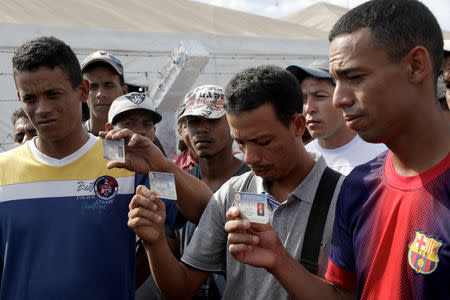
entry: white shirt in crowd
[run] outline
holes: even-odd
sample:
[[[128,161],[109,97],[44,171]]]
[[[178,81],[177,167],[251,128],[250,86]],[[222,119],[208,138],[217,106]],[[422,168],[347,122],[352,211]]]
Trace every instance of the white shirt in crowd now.
[[[312,141],[305,146],[306,150],[310,152],[317,152],[323,155],[328,166],[333,169],[345,175],[349,174],[353,168],[370,160],[387,150],[387,147],[383,144],[378,144],[368,143],[362,140],[357,134],[350,142],[343,146],[333,149],[325,149],[320,146],[317,139]]]

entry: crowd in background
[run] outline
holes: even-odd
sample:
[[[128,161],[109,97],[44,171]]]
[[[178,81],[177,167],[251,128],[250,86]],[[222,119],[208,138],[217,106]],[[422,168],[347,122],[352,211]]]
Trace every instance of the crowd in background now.
[[[80,64],[69,45],[53,37],[40,37],[24,43],[13,56],[14,79],[22,107],[11,116],[16,149],[0,154],[0,254],[3,262],[0,295],[4,299],[314,299],[336,298],[391,299],[445,299],[450,294],[450,170],[450,42],[443,40],[441,29],[432,13],[418,0],[376,0],[367,2],[349,11],[334,26],[330,33],[329,60],[285,67],[266,65],[246,69],[236,74],[224,88],[212,84],[196,87],[187,93],[176,114],[180,154],[168,159],[155,130],[162,117],[147,95],[128,91],[121,61],[106,51],[100,50],[90,54]],[[235,202],[238,193],[263,194],[267,202],[261,213],[268,215],[268,224],[249,222]],[[160,199],[149,184],[148,171],[173,173],[178,200]],[[102,155],[104,140],[124,140],[126,162],[106,162]],[[90,118],[82,122],[82,103],[87,103]]]

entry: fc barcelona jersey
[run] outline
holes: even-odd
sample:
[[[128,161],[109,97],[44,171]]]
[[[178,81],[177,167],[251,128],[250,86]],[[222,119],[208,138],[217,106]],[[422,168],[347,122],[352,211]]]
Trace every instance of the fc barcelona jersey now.
[[[390,154],[386,152],[373,160],[354,169],[344,181],[338,200],[332,242],[330,247],[328,271],[325,278],[339,286],[356,290],[358,298],[369,299],[449,299],[450,293],[450,153],[434,167],[416,176],[401,176],[394,170]]]

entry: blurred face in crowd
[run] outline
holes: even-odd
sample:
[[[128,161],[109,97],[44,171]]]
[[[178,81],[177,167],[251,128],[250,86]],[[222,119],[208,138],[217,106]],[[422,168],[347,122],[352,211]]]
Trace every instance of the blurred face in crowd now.
[[[231,151],[231,146],[233,141],[230,135],[230,130],[225,115],[218,119],[208,119],[203,117],[193,116],[186,116],[186,123],[190,141],[191,141],[195,151],[199,158],[205,158],[212,157],[223,151]]]
[[[449,107],[450,107],[450,53],[448,53],[444,58],[442,64],[441,69],[443,73],[444,79],[444,84],[447,90],[446,93],[446,100]]]
[[[13,133],[14,135],[14,146],[19,146],[27,141],[32,139],[33,137],[37,135],[36,129],[34,128],[32,124],[28,118],[21,117],[16,120]]]
[[[320,79],[312,77],[307,77],[302,81],[301,86],[303,93],[303,113],[306,119],[306,125],[309,132],[313,138],[324,139],[334,136],[342,130],[346,130],[345,123],[341,110],[333,106],[333,99],[334,87],[329,80]]]
[[[414,96],[409,85],[407,63],[403,60],[397,63],[391,61],[384,49],[373,47],[370,29],[364,28],[352,33],[336,37],[330,44],[330,71],[335,80],[336,85],[333,98],[334,105],[343,110],[344,118],[347,126],[357,132],[360,137],[368,142],[380,142],[387,143],[395,137],[402,134],[404,126],[411,123],[408,119],[411,114],[404,113],[412,110],[411,100]]]
[[[89,95],[87,102],[90,111],[91,117],[102,120],[102,119],[106,119],[111,105],[114,100],[127,92],[127,87],[120,85],[119,75],[110,68],[102,66],[97,66],[83,73],[83,78],[89,81],[90,88]]]
[[[259,107],[249,111],[241,112],[237,114],[227,113],[227,117],[231,134],[244,156],[244,160],[258,177],[259,176],[268,181],[279,181],[289,176],[298,164],[299,157],[297,148],[293,146],[298,143],[305,129],[305,123],[303,114],[296,114],[290,122],[288,127],[278,119],[273,107],[271,104],[264,104]]]
[[[19,72],[14,76],[19,98],[22,102],[23,108],[38,133],[38,140],[42,139],[48,142],[55,142],[64,138],[66,143],[72,143],[71,139],[77,139],[73,142],[78,142],[81,125],[81,105],[87,97],[88,91],[88,85],[87,81],[83,81],[78,87],[74,89],[67,75],[58,67],[51,69],[45,67],[41,67],[36,70]]]
[[[147,110],[139,109],[134,109],[120,114],[117,118],[116,126],[120,128],[127,128],[134,132],[146,137],[153,141],[155,140],[156,127],[154,126],[154,122],[151,114]]]

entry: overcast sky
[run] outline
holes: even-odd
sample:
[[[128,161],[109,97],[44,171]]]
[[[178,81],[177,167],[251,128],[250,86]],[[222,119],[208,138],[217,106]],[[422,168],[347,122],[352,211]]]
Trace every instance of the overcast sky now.
[[[210,4],[251,13],[265,16],[273,18],[279,18],[319,2],[316,0],[192,0],[195,1]],[[450,0],[421,0],[434,14],[438,20],[443,30],[450,31]],[[327,2],[336,5],[342,6],[346,8],[352,8],[367,1],[361,0],[323,0],[323,2]]]

